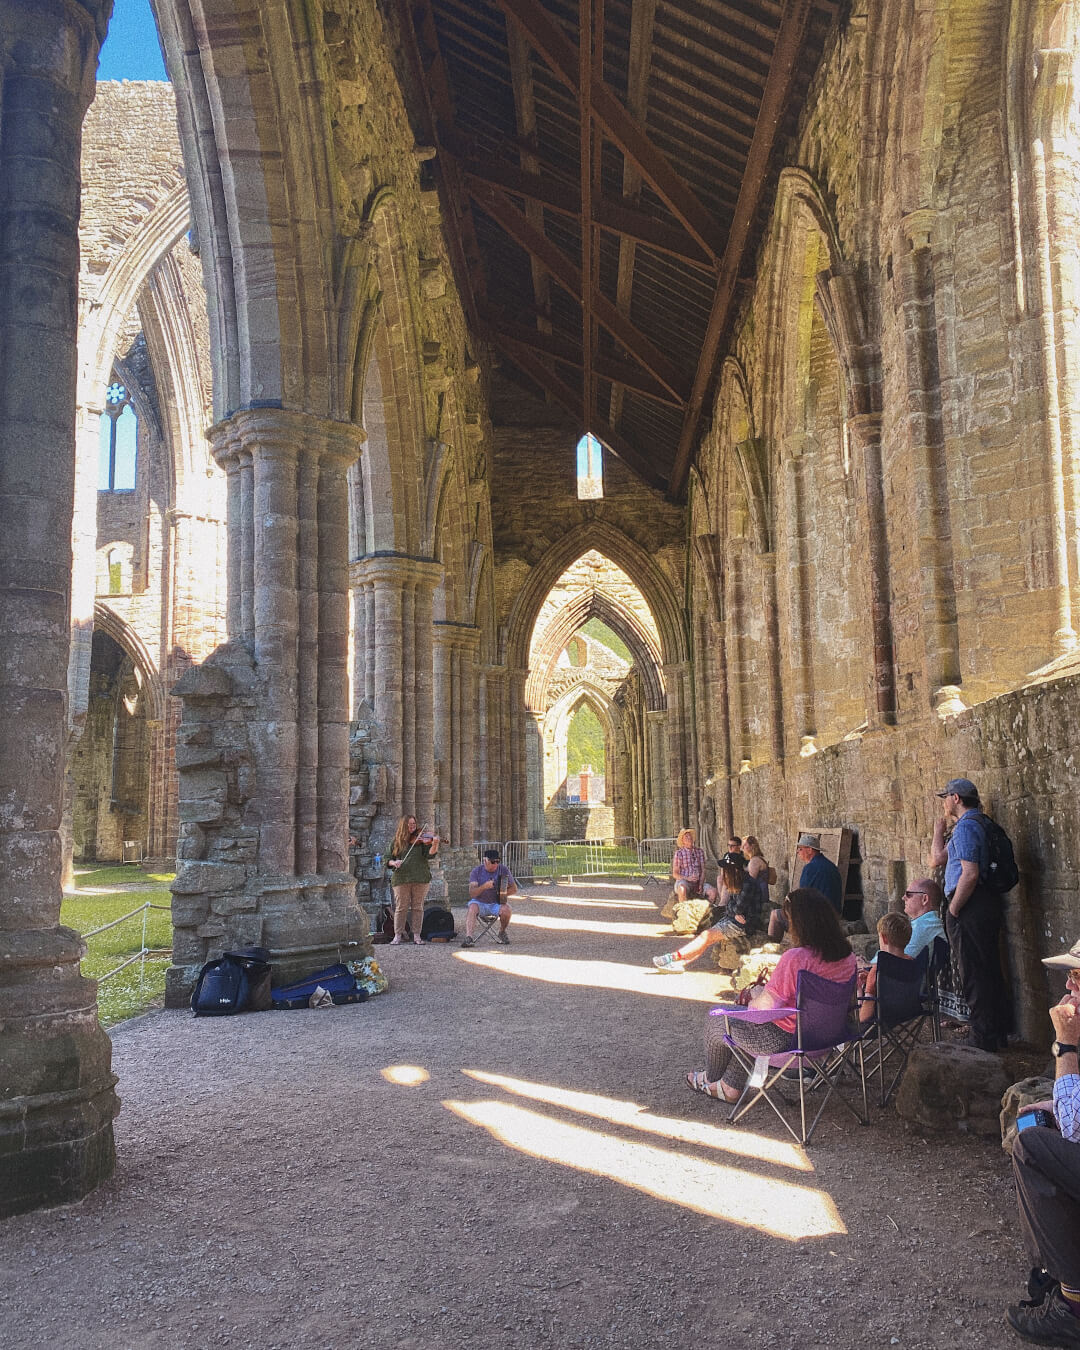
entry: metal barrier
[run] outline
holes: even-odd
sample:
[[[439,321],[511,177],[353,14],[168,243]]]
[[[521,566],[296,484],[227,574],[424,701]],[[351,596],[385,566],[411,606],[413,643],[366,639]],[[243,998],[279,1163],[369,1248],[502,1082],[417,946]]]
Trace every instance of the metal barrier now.
[[[508,841],[502,845],[502,860],[517,881],[554,880],[558,874],[556,870],[556,858],[557,846],[554,841],[540,840]]]
[[[556,845],[556,862],[557,872],[560,877],[613,875],[632,876],[639,874],[637,841],[627,836],[619,839],[597,840],[561,840]]]
[[[649,882],[664,882],[671,874],[671,861],[675,854],[675,839],[668,840],[642,840],[637,847],[637,871]]]

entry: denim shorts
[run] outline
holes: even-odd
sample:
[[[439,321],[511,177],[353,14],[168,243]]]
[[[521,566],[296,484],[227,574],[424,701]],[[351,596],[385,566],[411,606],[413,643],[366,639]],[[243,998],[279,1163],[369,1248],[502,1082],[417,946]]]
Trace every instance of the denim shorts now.
[[[485,917],[496,917],[499,913],[501,906],[501,902],[486,902],[473,899],[470,904],[477,905],[479,914]]]

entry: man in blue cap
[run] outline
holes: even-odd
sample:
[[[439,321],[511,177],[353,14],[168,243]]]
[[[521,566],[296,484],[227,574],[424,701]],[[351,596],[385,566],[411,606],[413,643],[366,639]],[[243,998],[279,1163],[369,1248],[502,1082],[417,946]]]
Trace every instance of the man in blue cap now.
[[[950,779],[936,795],[942,802],[942,813],[936,820],[929,858],[930,866],[945,866],[946,931],[959,968],[964,998],[970,1009],[971,1044],[993,1053],[1005,1048],[1012,1021],[1011,999],[1004,979],[999,944],[1003,921],[1003,897],[987,884],[990,860],[987,827],[977,788],[967,777]],[[945,831],[951,826],[952,832],[946,844]]]

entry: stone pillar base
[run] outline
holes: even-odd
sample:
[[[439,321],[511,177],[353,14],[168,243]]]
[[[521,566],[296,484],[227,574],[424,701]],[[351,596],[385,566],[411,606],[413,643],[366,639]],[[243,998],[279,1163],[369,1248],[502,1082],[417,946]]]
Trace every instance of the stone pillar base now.
[[[112,1122],[119,1108],[113,1074],[87,1088],[17,1098],[0,1104],[0,1219],[38,1208],[76,1202],[110,1177],[116,1164]]]
[[[166,1007],[186,1007],[202,964],[238,947],[262,946],[270,950],[274,986],[288,984],[326,966],[371,954],[368,916],[357,904],[355,879],[347,874],[298,878],[252,878],[243,891],[225,896],[182,894],[184,916],[197,921],[182,929],[175,923],[180,907],[174,899],[174,964],[166,974]]]

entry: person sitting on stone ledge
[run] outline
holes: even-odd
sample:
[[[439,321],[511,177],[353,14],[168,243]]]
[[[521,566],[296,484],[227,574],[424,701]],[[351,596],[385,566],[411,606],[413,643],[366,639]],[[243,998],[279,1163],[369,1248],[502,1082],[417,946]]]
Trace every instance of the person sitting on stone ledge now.
[[[944,905],[944,891],[938,882],[929,878],[922,878],[915,881],[904,893],[904,911],[911,923],[911,936],[905,948],[905,955],[915,958],[938,937],[947,938],[941,916]]]
[[[833,907],[821,892],[801,887],[790,892],[784,903],[784,912],[794,945],[782,954],[769,980],[751,1000],[751,1008],[792,1008],[796,997],[798,971],[806,970],[839,984],[854,977],[857,961]],[[726,1019],[708,1016],[705,1037],[707,1068],[686,1074],[687,1085],[693,1090],[733,1104],[741,1095],[744,1077],[742,1068],[724,1041]],[[740,1047],[755,1055],[774,1055],[790,1049],[795,1045],[796,1018],[794,1012],[773,1023],[732,1023],[730,1034]]]
[[[673,888],[676,893],[676,903],[685,900],[703,897],[712,900],[716,891],[705,882],[705,855],[703,850],[697,846],[694,829],[686,828],[679,833],[672,863]]]
[[[906,915],[891,911],[878,920],[877,927],[880,949],[900,959],[912,959],[905,949],[912,937],[912,924]],[[877,994],[877,969],[876,958],[867,975],[865,989],[859,1007],[860,1021],[867,1022],[873,1020],[876,1012]]]
[[[804,832],[798,837],[796,853],[803,866],[799,877],[799,886],[815,889],[824,894],[840,916],[843,906],[843,882],[838,867],[820,851],[820,835]],[[770,939],[780,941],[784,936],[786,928],[782,909],[774,909],[771,914],[768,929]]]
[[[728,847],[727,851],[720,860],[721,865],[736,866],[741,869],[746,868],[747,860],[742,850],[742,838],[737,835],[731,835],[728,840]]]
[[[719,904],[713,909],[714,923],[691,941],[673,952],[654,957],[652,962],[660,971],[681,972],[691,962],[697,959],[713,944],[725,939],[739,943],[759,928],[761,908],[761,892],[758,880],[739,867],[722,863],[719,878]]]
[[[1031,1124],[1019,1129],[1011,1152],[1021,1229],[1033,1266],[1028,1282],[1028,1298],[1007,1308],[1006,1321],[1022,1337],[1038,1344],[1080,1348],[1080,1065],[1077,1058],[1080,1039],[1080,940],[1065,955],[1044,959],[1045,966],[1068,969],[1065,997],[1048,1011],[1057,1037],[1052,1047],[1056,1066],[1052,1109],[1053,1124]]]

